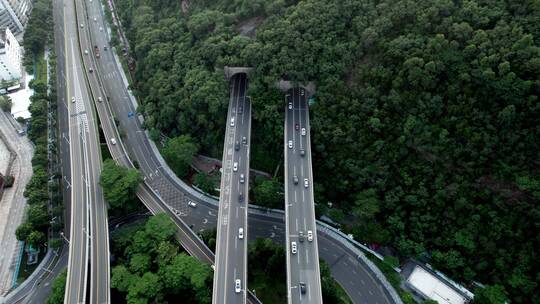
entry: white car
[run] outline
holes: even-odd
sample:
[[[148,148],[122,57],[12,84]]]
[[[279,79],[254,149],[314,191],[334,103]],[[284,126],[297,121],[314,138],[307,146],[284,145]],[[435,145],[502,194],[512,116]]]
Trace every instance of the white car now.
[[[198,205],[196,203],[190,200],[189,200],[187,204],[189,204],[187,205],[193,208],[194,208]]]
[[[240,293],[241,291],[241,281],[240,279],[236,279],[235,282],[235,291],[236,293]]]
[[[296,254],[297,252],[297,243],[295,242],[291,242],[291,250],[292,254]]]
[[[301,130],[301,135],[304,136],[306,135],[306,130],[307,129],[303,128]]]
[[[87,49],[85,49],[84,52],[85,55],[89,55],[87,54],[89,53]]]
[[[313,240],[313,232],[310,230],[308,230],[307,233],[307,238],[309,242],[312,242]]]
[[[233,164],[233,171],[235,171],[235,173],[238,169],[238,164],[239,163],[235,162]]]
[[[293,107],[293,106],[292,102],[289,102],[288,105],[288,109],[292,109]]]
[[[244,237],[244,232],[243,228],[239,228],[238,233],[238,237],[239,239],[243,239]]]
[[[72,96],[71,101],[73,103],[75,103],[76,100],[74,96]]]
[[[240,178],[239,181],[242,185],[245,181],[244,174],[240,174]]]
[[[95,16],[93,20],[96,22],[97,22],[97,18]]]
[[[100,26],[99,31],[103,31],[103,28],[101,27]]]
[[[233,118],[235,117],[231,118],[230,122],[230,126],[233,127],[234,127],[235,123],[235,118]]]
[[[98,102],[103,102],[103,99],[100,95],[98,98]]]
[[[114,138],[109,139],[111,140],[111,144],[114,145],[116,145],[116,139]]]
[[[307,188],[308,188],[309,184],[309,182],[307,178],[305,178],[304,181],[304,187]]]
[[[84,28],[84,24],[82,22],[80,25],[81,28]]]
[[[294,141],[290,140],[288,142],[288,148],[291,149],[293,148],[293,142]]]

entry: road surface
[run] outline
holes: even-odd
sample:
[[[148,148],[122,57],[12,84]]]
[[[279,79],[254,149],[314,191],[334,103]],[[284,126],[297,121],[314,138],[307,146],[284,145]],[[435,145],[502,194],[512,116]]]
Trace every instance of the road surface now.
[[[305,90],[301,88],[294,88],[286,95],[284,137],[285,173],[285,196],[286,248],[288,303],[322,303],[322,296],[321,289],[317,240],[317,231],[315,221],[315,212],[313,194],[313,179],[311,161],[310,132],[309,123],[309,111],[306,101]]]
[[[246,74],[237,74],[230,79],[230,99],[224,143],[222,167],[220,199],[218,215],[219,220],[216,243],[216,258],[213,291],[213,303],[246,303],[247,270],[247,235],[248,231],[247,212],[247,207],[249,188],[249,152],[251,117],[251,104],[245,94],[248,82]],[[235,286],[237,281],[239,286]]]

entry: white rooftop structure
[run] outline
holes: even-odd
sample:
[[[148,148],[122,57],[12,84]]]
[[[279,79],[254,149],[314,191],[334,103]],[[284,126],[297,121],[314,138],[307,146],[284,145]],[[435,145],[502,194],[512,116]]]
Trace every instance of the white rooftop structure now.
[[[409,285],[430,299],[435,300],[440,304],[463,304],[468,303],[468,299],[464,296],[446,284],[434,275],[426,270],[419,266],[415,266],[407,281]]]

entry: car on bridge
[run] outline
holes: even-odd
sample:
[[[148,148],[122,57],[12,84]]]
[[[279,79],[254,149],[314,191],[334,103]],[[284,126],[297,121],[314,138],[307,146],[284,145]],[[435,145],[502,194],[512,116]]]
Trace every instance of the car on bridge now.
[[[235,282],[235,291],[236,293],[240,293],[241,291],[241,281],[240,279],[236,279]]]

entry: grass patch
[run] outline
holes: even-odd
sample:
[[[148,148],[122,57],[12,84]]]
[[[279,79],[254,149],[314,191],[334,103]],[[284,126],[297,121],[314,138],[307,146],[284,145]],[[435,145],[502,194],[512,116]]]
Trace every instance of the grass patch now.
[[[42,51],[36,56],[35,65],[34,75],[36,80],[41,81],[42,81],[47,84],[47,65],[44,56],[44,52]]]

